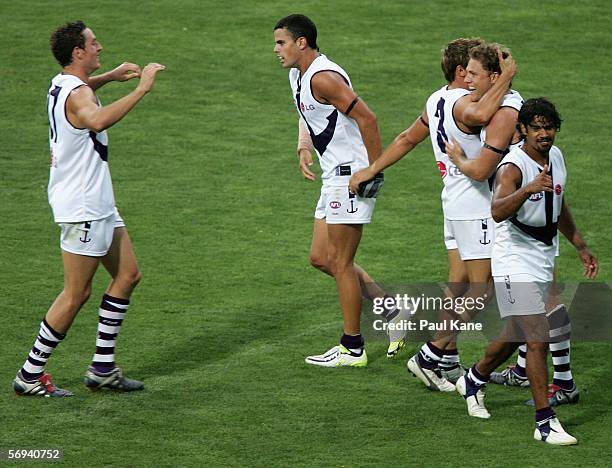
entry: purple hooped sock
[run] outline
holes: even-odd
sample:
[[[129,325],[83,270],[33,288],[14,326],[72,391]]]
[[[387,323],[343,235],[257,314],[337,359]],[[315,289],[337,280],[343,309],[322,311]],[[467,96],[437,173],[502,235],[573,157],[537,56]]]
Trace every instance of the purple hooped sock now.
[[[129,300],[118,298],[105,294],[102,300],[99,311],[99,320],[96,344],[96,351],[93,357],[92,364],[93,369],[98,373],[104,374],[110,372],[116,367],[115,362],[115,351],[116,341],[119,334],[122,323],[129,306]]]

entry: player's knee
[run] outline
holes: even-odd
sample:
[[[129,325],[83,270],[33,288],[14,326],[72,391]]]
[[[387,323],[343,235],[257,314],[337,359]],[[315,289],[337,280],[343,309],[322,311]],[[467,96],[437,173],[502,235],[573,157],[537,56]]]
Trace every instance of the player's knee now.
[[[139,269],[136,268],[122,273],[118,279],[117,277],[117,281],[122,284],[125,288],[130,289],[134,289],[138,284],[141,281],[142,275]]]
[[[327,256],[324,256],[317,253],[311,253],[309,258],[309,262],[311,266],[317,269],[322,270],[327,270]]]
[[[81,297],[81,301],[80,304],[82,305],[86,303],[90,297],[92,292],[92,288],[91,284],[88,284],[82,293]]]
[[[352,261],[343,261],[339,259],[331,257],[329,261],[329,268],[332,275],[335,276],[340,275],[344,273],[349,270],[353,271],[354,270]]]
[[[527,347],[527,352],[532,354],[531,355],[535,353],[539,354],[546,355],[546,354],[548,350],[548,343],[544,341],[544,342],[537,340],[539,341],[529,341],[526,343]]]
[[[66,308],[72,312],[76,312],[86,303],[89,298],[91,294],[91,286],[87,286],[84,290],[76,290],[64,289],[62,294],[64,303]]]

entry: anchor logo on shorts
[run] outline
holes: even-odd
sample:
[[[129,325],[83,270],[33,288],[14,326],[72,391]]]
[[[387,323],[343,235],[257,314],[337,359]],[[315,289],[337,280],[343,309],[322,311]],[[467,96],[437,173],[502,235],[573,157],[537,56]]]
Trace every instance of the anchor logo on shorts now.
[[[517,301],[512,297],[511,288],[510,277],[506,275],[504,279],[506,288],[507,295],[507,299],[509,303],[513,304]]]
[[[487,220],[481,220],[481,227],[483,235],[483,239],[479,241],[482,245],[487,245],[491,243],[491,241],[489,240],[487,240],[487,229],[488,225],[487,224]]]
[[[85,222],[83,228],[84,226],[84,231],[85,233],[83,237],[79,237],[79,240],[84,243],[88,243],[91,242],[92,239],[87,237],[90,229],[91,227],[91,222]]]
[[[347,209],[347,212],[353,214],[351,213],[356,213],[358,210],[359,209],[354,206],[354,201],[352,198],[350,201],[350,209]]]

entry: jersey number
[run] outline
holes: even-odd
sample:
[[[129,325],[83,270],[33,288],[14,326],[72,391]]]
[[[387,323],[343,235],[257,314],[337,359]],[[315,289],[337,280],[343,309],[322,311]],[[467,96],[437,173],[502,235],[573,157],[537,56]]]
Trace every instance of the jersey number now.
[[[56,85],[53,90],[51,90],[49,94],[53,97],[53,102],[52,107],[49,101],[48,103],[49,109],[48,108],[49,113],[50,135],[50,139],[57,143],[57,126],[55,114],[55,110],[59,96],[59,94],[62,88]]]
[[[444,127],[444,118],[445,116],[444,111],[445,99],[441,98],[438,102],[436,109],[435,117],[439,118],[437,129],[437,143],[442,153],[446,154],[446,143],[448,140]]]

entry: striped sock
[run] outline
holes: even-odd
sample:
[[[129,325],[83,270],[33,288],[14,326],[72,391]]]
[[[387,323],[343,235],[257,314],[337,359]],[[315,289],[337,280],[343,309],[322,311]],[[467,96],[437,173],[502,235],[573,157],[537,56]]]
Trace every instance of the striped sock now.
[[[450,349],[452,350],[444,349],[442,358],[438,364],[439,368],[447,371],[454,369],[459,366],[460,360],[459,353],[457,349]]]
[[[28,357],[20,371],[23,378],[27,381],[34,381],[43,375],[45,365],[51,354],[60,342],[67,336],[56,331],[47,323],[45,318],[41,323],[39,333],[33,347],[28,356]]]
[[[554,411],[549,405],[548,407],[542,408],[535,411],[535,419],[538,426],[545,424],[555,417],[556,415]]]
[[[384,317],[387,322],[391,321],[394,318],[399,314],[400,310],[395,304],[395,301],[391,296],[385,295],[384,298],[385,301],[390,302],[392,301],[393,305],[390,308],[385,305],[386,302],[383,302],[383,306],[384,310],[381,315]],[[388,301],[388,299],[391,299],[391,301]]]
[[[514,367],[514,371],[518,376],[526,378],[526,364],[527,348],[526,344],[519,345],[518,351],[517,362]]]
[[[565,305],[561,304],[547,314],[550,331],[549,330],[550,342],[549,348],[551,352],[554,372],[553,379],[553,384],[558,386],[566,390],[570,390],[575,387],[570,365],[570,347],[571,325]]]
[[[105,294],[102,300],[99,311],[99,320],[96,344],[96,351],[93,357],[92,364],[93,369],[99,373],[107,373],[111,371],[115,368],[115,350],[116,342],[121,326],[129,305],[129,299],[116,298]]]
[[[437,347],[431,342],[426,342],[422,347],[418,354],[418,360],[421,367],[428,369],[434,369],[442,359],[444,354],[443,350]]]
[[[476,364],[470,368],[467,373],[466,378],[470,380],[473,385],[479,387],[484,386],[489,381],[489,377],[482,374],[478,371]]]

